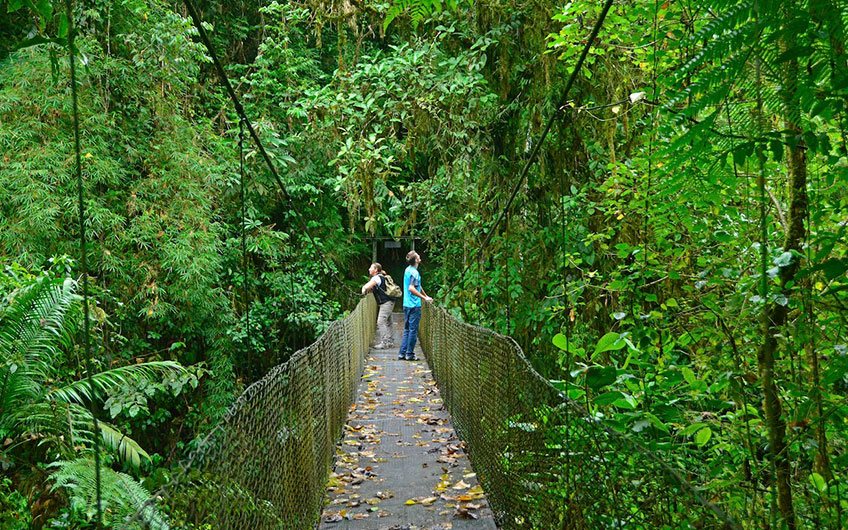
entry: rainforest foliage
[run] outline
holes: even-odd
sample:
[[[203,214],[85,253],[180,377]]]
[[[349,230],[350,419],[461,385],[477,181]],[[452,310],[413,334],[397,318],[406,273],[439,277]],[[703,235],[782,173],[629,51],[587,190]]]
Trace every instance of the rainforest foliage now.
[[[848,6],[837,0],[616,1],[564,106],[556,105],[601,8],[599,2],[393,0],[335,1],[204,0],[197,3],[226,70],[295,204],[285,201],[252,142],[244,141],[246,215],[242,218],[237,118],[182,3],[162,0],[74,1],[81,138],[91,295],[92,361],[97,397],[84,384],[80,253],[65,2],[46,0],[0,1],[0,506],[0,528],[79,528],[91,525],[94,441],[105,449],[105,498],[113,521],[133,511],[148,493],[169,480],[185,456],[245,386],[315,338],[348,308],[370,260],[372,237],[415,237],[424,247],[427,292],[464,319],[515,337],[537,369],[611,428],[628,434],[680,469],[705,497],[751,528],[838,528],[848,524],[848,216]],[[551,114],[554,124],[525,182],[516,179]],[[515,188],[516,201],[480,250]]]

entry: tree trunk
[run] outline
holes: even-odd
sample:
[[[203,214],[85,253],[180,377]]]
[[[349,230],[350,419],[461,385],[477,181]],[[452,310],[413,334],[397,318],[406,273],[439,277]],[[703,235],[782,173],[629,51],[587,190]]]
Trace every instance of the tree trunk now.
[[[775,376],[775,358],[778,346],[777,334],[782,330],[787,321],[789,307],[787,303],[779,303],[775,301],[767,304],[762,320],[763,332],[763,342],[758,352],[759,372],[764,394],[764,410],[773,463],[775,468],[778,506],[789,529],[797,528],[792,498],[790,462],[786,442],[786,424],[782,414],[782,407]],[[789,148],[789,158],[788,163],[790,204],[787,220],[788,224],[783,246],[784,251],[799,251],[806,235],[805,220],[808,205],[806,187],[807,172],[805,152],[806,146],[801,141],[794,147]],[[790,264],[780,269],[781,293],[788,299],[791,293],[791,288],[787,288],[787,284],[794,281],[800,263],[798,257],[793,257]],[[787,121],[786,128],[800,136],[800,128],[795,124]]]

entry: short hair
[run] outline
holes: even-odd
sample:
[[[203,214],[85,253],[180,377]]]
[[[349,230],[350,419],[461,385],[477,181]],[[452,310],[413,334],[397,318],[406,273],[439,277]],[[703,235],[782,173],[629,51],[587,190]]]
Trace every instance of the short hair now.
[[[406,261],[408,265],[413,265],[416,263],[416,259],[420,257],[419,256],[417,252],[413,250],[406,255]]]
[[[381,264],[377,262],[373,262],[369,268],[375,268],[377,272],[382,272],[383,269],[382,268]]]

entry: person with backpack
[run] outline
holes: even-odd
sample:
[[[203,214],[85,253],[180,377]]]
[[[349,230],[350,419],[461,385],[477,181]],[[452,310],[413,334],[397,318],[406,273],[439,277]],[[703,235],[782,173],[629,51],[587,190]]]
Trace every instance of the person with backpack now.
[[[394,346],[392,337],[391,324],[391,317],[395,301],[399,296],[400,290],[394,283],[389,275],[384,272],[380,263],[374,262],[369,268],[370,279],[362,288],[362,294],[369,292],[373,293],[379,307],[377,321],[377,341],[374,349],[387,349]]]
[[[404,314],[404,329],[398,359],[416,361],[414,351],[421,315],[421,300],[432,301],[431,297],[426,294],[421,283],[421,278],[418,267],[421,262],[420,254],[411,250],[406,256],[407,266],[404,276],[403,300]]]

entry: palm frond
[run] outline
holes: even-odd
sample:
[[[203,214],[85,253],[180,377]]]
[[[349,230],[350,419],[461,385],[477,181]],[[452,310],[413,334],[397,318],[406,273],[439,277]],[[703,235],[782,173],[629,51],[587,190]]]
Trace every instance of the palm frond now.
[[[100,420],[99,425],[102,439],[107,447],[116,453],[120,457],[122,461],[129,463],[133,468],[137,469],[140,467],[142,459],[150,462],[150,456],[136,441],[122,433],[113,426]]]
[[[25,404],[12,414],[8,415],[0,427],[7,431],[11,437],[21,439],[30,438],[37,441],[39,445],[50,444],[59,455],[66,457],[79,453],[80,449],[91,450],[94,444],[94,436],[91,428],[93,423],[90,411],[86,408],[77,404],[55,401]],[[101,420],[98,424],[102,441],[105,446],[116,454],[122,462],[126,462],[136,469],[140,467],[142,460],[150,461],[150,456],[135,440],[119,431],[116,427]]]
[[[174,375],[182,375],[187,373],[186,369],[176,362],[170,361],[156,361],[119,367],[92,375],[92,382],[101,395],[111,392],[121,386],[136,386],[146,382]],[[87,379],[83,379],[60,388],[49,391],[46,397],[49,400],[54,400],[77,403],[84,403],[92,399],[91,388]]]

